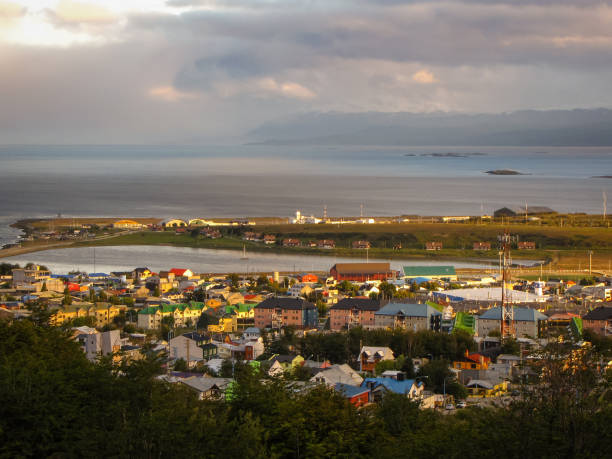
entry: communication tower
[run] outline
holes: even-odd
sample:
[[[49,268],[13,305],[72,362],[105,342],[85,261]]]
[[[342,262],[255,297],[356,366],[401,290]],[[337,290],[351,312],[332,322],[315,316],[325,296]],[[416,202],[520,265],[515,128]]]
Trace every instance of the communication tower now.
[[[511,244],[516,240],[516,236],[511,236],[507,230],[501,235],[497,237],[500,243],[500,254],[502,258],[502,274],[501,323],[500,328],[502,340],[515,336],[514,311],[511,301],[511,289],[509,283],[511,279],[510,273],[511,259],[510,252]]]

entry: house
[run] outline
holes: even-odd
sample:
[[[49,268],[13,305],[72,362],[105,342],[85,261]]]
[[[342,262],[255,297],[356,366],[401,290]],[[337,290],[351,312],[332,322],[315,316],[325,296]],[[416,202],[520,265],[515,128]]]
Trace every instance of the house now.
[[[197,362],[204,360],[208,360],[217,356],[217,346],[211,343],[209,338],[196,332],[190,332],[172,338],[169,343],[170,359],[184,359],[190,368]]]
[[[390,348],[386,347],[363,346],[360,352],[359,357],[360,367],[360,371],[374,372],[375,367],[378,362],[386,360],[395,360],[392,350]]]
[[[518,250],[535,250],[536,248],[536,243],[531,241],[519,241],[517,246],[518,248]]]
[[[379,310],[375,312],[374,326],[377,328],[388,328],[386,329],[401,328],[415,331],[424,330],[432,330],[439,331],[441,327],[442,317],[442,313],[435,308],[427,304],[388,303]]]
[[[435,280],[442,279],[440,280],[457,281],[457,274],[454,266],[450,265],[445,266],[403,266],[403,274],[402,278],[406,280],[422,278],[426,279]]]
[[[315,305],[301,298],[283,297],[271,297],[261,302],[254,308],[255,326],[261,329],[266,328],[280,328],[284,326],[294,326],[301,329],[312,328],[316,328],[318,321],[318,313]]]
[[[467,349],[463,357],[452,362],[452,368],[459,370],[467,369],[478,370],[487,370],[492,359],[481,354],[476,353],[470,354]]]
[[[276,236],[274,235],[265,234],[263,240],[264,244],[269,245],[275,244],[276,242]]]
[[[438,241],[430,241],[425,243],[425,249],[428,251],[437,251],[442,250],[443,246],[443,243]]]
[[[287,239],[283,239],[282,243],[283,247],[298,247],[302,244],[301,243],[299,239],[285,238]]]
[[[322,240],[318,240],[316,244],[319,249],[335,249],[336,244],[334,240],[326,239]]]
[[[100,357],[120,352],[121,346],[120,330],[111,330],[104,332],[96,332],[84,334],[83,339],[79,338],[84,348],[86,355],[89,360],[93,361]]]
[[[48,280],[51,276],[50,272],[41,268],[40,266],[36,265],[34,268],[30,269],[25,268],[21,269],[21,268],[12,269],[12,286],[16,287],[24,285],[29,285],[43,281]]]
[[[344,298],[330,308],[328,312],[330,319],[330,329],[336,331],[357,326],[368,327],[373,326],[375,322],[375,312],[379,310],[381,306],[381,301],[367,298]]]
[[[146,227],[146,226],[136,221],[127,219],[122,219],[112,223],[112,227],[116,229],[141,229]]]
[[[354,241],[352,244],[352,248],[355,249],[370,249],[371,247],[371,245],[369,241],[360,240],[358,241]]]
[[[384,280],[393,277],[393,271],[391,270],[390,263],[336,263],[330,270],[330,276],[334,278],[337,281],[342,281],[346,280],[351,281],[364,282],[368,280]]]
[[[538,337],[540,328],[542,327],[547,319],[545,315],[534,309],[519,307],[513,307],[515,336],[518,337]],[[481,314],[477,319],[477,323],[478,335],[482,337],[487,337],[492,330],[500,331],[501,321],[501,307],[494,307]]]
[[[485,380],[471,379],[466,385],[468,392],[471,396],[490,397],[499,395],[507,391],[508,385],[507,381],[502,381],[498,384],[493,384],[492,382]]]
[[[204,307],[204,303],[198,302],[191,302],[189,303],[165,304],[158,306],[153,306],[147,307],[138,312],[138,316],[137,323],[139,328],[148,329],[158,329],[161,325],[163,317],[172,317],[175,326],[184,326],[196,323],[202,313]]]
[[[313,274],[303,274],[298,276],[298,279],[303,283],[317,283],[319,280],[317,276]]]
[[[334,364],[327,368],[320,369],[309,381],[323,383],[331,387],[339,383],[359,386],[363,382],[363,378],[347,364]]]
[[[310,293],[314,291],[314,290],[310,285],[302,283],[298,283],[289,287],[287,294],[292,297],[308,296]]]
[[[386,376],[374,378],[366,378],[361,385],[370,389],[372,393],[371,399],[374,401],[380,401],[384,395],[385,392],[390,392],[405,395],[411,399],[419,399],[422,397],[424,389],[424,385],[422,381],[417,382],[415,379],[406,379],[403,372],[397,371],[399,372],[392,372]]]
[[[188,378],[181,378],[179,382],[195,392],[197,395],[199,400],[210,399],[221,399],[225,391],[233,380],[234,379],[228,378],[204,377],[190,377]]]
[[[189,269],[182,269],[174,268],[169,271],[175,278],[181,277],[190,278],[194,276],[194,273]]]
[[[135,269],[132,273],[132,277],[133,277],[135,281],[140,281],[145,280],[150,277],[151,277],[152,273],[148,268],[144,267],[140,267]]]
[[[583,330],[586,329],[590,330],[597,334],[606,336],[608,335],[612,335],[612,307],[601,306],[588,312],[587,314],[582,317]]]
[[[370,389],[367,387],[356,386],[347,384],[340,383],[336,383],[333,387],[335,391],[339,393],[347,399],[348,399],[351,404],[358,408],[365,405],[369,403],[370,395]]]
[[[491,243],[489,242],[474,242],[473,246],[473,250],[478,251],[490,251],[491,249]]]

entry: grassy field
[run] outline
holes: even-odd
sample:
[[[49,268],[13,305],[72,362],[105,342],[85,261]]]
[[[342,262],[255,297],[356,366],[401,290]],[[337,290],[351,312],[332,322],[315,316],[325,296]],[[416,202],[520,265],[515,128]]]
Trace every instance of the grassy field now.
[[[543,260],[551,267],[576,270],[589,268],[589,252],[593,251],[591,268],[609,271],[612,263],[612,232],[608,227],[572,226],[559,227],[518,224],[514,225],[462,223],[413,223],[317,225],[268,224],[274,218],[263,218],[255,225],[247,230],[276,235],[279,241],[285,238],[296,238],[304,242],[311,240],[332,239],[336,241],[336,249],[329,250],[304,247],[296,248],[285,248],[278,245],[267,246],[261,243],[246,242],[241,239],[241,232],[246,231],[238,227],[220,227],[225,237],[218,239],[210,239],[171,232],[142,232],[110,237],[106,239],[62,243],[61,247],[128,245],[166,245],[188,247],[241,250],[244,244],[247,251],[297,254],[330,255],[365,258],[365,251],[351,249],[352,242],[358,240],[368,240],[373,246],[368,252],[368,257],[386,259],[409,258],[428,260],[440,260],[481,259],[495,262],[498,258],[497,237],[506,229],[523,241],[535,241],[537,250],[512,251],[513,258]],[[427,241],[440,241],[445,245],[443,250],[433,252],[424,250]],[[491,242],[492,251],[484,252],[472,250],[473,242]],[[32,243],[32,247],[24,247],[23,252],[50,249],[46,244]],[[114,219],[76,219],[80,223],[104,223]],[[403,249],[397,250],[392,248],[400,243]],[[145,223],[146,219],[137,219]]]

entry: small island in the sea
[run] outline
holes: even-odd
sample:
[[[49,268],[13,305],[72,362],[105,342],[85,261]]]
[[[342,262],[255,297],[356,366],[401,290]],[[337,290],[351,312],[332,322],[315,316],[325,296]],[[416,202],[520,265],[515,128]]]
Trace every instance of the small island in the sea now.
[[[457,152],[436,152],[432,153],[422,153],[418,156],[425,157],[448,158],[466,158],[472,156],[486,156],[488,153],[472,152],[461,153]],[[418,155],[410,153],[403,156],[409,157],[413,157]]]
[[[495,170],[486,171],[485,173],[491,175],[528,175],[514,170],[504,169],[497,169]]]
[[[602,175],[600,176],[594,176],[590,178],[601,178],[612,179],[612,175]]]

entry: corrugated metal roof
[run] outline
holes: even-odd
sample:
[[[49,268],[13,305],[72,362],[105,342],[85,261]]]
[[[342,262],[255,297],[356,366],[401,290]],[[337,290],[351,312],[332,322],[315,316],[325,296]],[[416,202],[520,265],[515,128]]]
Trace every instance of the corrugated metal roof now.
[[[395,303],[389,303],[374,314],[377,315],[396,315],[400,313],[409,317],[428,317],[432,315],[438,316],[442,315],[439,311],[426,304],[417,304]]]
[[[513,309],[514,315],[514,320],[517,321],[535,322],[537,320],[546,320],[547,316],[534,309],[514,307]],[[488,310],[479,316],[479,319],[497,320],[501,320],[501,307],[495,307]]]
[[[339,274],[367,274],[386,273],[391,271],[390,263],[338,263],[331,268],[336,270]]]
[[[426,277],[437,276],[441,277],[446,276],[452,276],[456,275],[456,271],[454,266],[447,265],[449,266],[404,266],[403,271],[405,276],[416,277]]]

